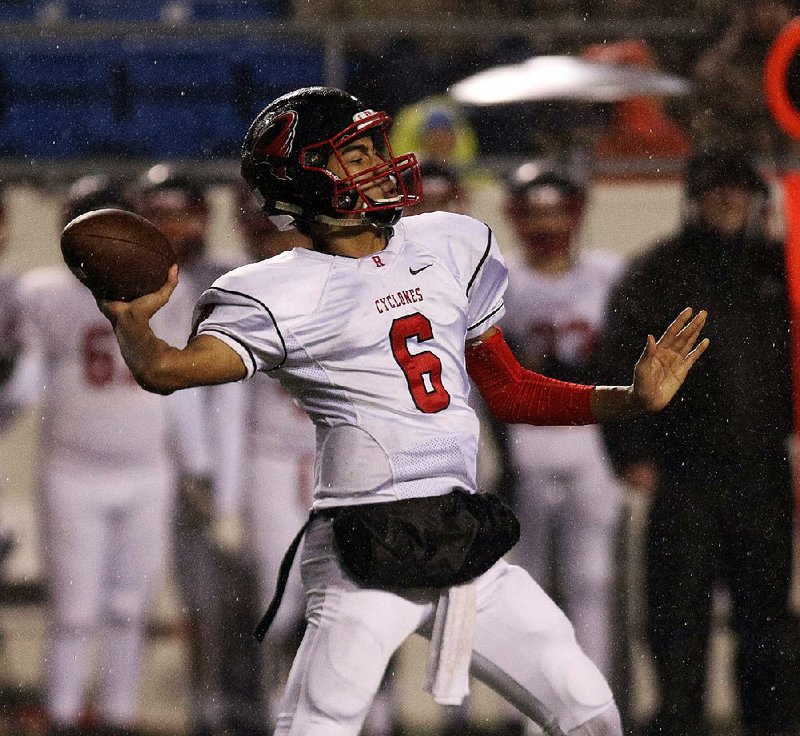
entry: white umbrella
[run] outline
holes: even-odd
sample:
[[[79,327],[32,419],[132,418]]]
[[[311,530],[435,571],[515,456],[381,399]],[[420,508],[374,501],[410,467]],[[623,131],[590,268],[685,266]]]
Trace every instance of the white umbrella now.
[[[590,61],[569,56],[537,56],[522,63],[495,67],[475,74],[451,86],[450,95],[460,103],[483,106],[533,101],[560,100],[584,102],[614,102],[631,97],[650,96],[659,97],[684,95],[690,91],[691,84],[683,78],[648,68],[621,64]]]

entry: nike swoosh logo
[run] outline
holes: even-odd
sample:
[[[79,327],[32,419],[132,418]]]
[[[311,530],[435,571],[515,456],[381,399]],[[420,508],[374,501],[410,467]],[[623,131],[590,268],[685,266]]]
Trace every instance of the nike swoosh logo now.
[[[417,269],[412,268],[408,268],[411,275],[416,275],[427,268],[428,268],[433,265],[432,263],[421,267]]]

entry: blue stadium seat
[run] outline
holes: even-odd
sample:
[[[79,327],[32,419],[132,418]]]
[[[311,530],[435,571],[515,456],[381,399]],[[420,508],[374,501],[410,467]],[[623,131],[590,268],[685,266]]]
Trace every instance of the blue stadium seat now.
[[[36,20],[39,9],[38,4],[29,0],[3,0],[0,4],[0,21],[4,21],[31,22]]]
[[[109,0],[65,0],[66,17],[73,20],[98,21],[160,21],[165,0],[139,0],[131,1]]]
[[[235,107],[235,90],[227,55],[219,48],[205,51],[188,48],[174,50],[154,48],[135,50],[126,56],[127,86],[131,109],[126,121],[127,130],[155,156],[211,156],[229,152],[234,144],[239,146],[244,134],[242,122],[237,117]]]
[[[233,114],[226,115],[220,114],[220,104],[197,101],[189,103],[141,100],[135,103],[129,129],[137,144],[145,150],[148,155],[160,157],[197,157],[201,158],[233,155],[240,147],[246,130]]]
[[[66,157],[100,149],[113,137],[112,63],[108,56],[91,47],[76,47],[59,51],[45,48],[40,45],[6,47],[0,53],[0,150],[39,156]]]
[[[104,102],[64,102],[57,104],[41,100],[22,100],[11,105],[0,119],[0,149],[8,155],[53,158],[70,158],[111,152],[114,141],[113,133],[114,127],[111,106]]]
[[[61,90],[72,90],[83,89],[99,91],[108,88],[110,77],[110,65],[108,56],[83,47],[61,50],[49,50],[40,46],[28,47],[15,48],[4,48],[0,54],[0,61],[2,72],[9,84],[23,92],[33,95],[56,93]]]
[[[289,11],[289,3],[285,0],[193,0],[193,17],[198,20],[221,20],[225,21],[246,20],[263,20],[280,17],[285,17]]]
[[[266,40],[259,45],[254,44],[236,49],[231,58],[238,87],[238,109],[241,116],[249,120],[274,98],[295,88],[323,84],[325,79],[324,52],[320,45]]]
[[[297,86],[318,84],[324,81],[324,54],[318,45],[276,41],[242,44],[241,40],[212,44],[174,39],[149,43],[90,42],[78,41],[56,50],[52,44],[22,41],[0,49],[0,155],[31,155],[58,158],[87,155],[204,157],[237,155],[249,123],[261,108],[276,96]]]
[[[138,48],[123,49],[132,88],[138,91],[167,90],[188,94],[195,90],[210,91],[217,95],[230,94],[232,86],[228,59],[222,48],[212,48],[208,50],[192,48],[154,46],[150,48]]]

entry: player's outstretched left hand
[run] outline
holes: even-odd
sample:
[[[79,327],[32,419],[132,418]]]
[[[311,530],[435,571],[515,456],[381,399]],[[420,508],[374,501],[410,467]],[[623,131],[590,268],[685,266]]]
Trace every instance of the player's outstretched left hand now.
[[[657,342],[653,335],[648,335],[646,346],[634,369],[633,395],[636,402],[645,412],[658,412],[669,403],[683,383],[690,369],[708,347],[710,341],[706,337],[698,343],[698,339],[707,317],[705,309],[692,318],[692,308],[685,308],[670,325]]]
[[[139,320],[148,321],[162,307],[167,303],[178,283],[178,265],[173,265],[169,270],[167,280],[161,288],[156,291],[137,298],[129,302],[97,300],[98,307],[114,327],[120,318],[129,317]]]

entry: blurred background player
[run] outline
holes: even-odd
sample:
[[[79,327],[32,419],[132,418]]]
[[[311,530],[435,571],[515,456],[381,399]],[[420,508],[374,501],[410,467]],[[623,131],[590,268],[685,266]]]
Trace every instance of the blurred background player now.
[[[467,214],[469,207],[468,195],[461,185],[457,171],[446,164],[434,161],[420,163],[420,172],[422,181],[424,196],[419,203],[404,209],[404,216],[420,214],[427,212],[445,211],[463,214]]]
[[[512,555],[547,591],[556,591],[576,632],[578,642],[607,678],[611,678],[612,660],[610,633],[613,581],[613,560],[621,499],[620,489],[607,459],[598,426],[546,427],[508,425],[508,446],[514,479],[513,502],[521,523],[522,536]],[[525,367],[565,381],[586,382],[594,373],[595,346],[610,289],[623,266],[617,255],[596,251],[579,251],[577,241],[586,202],[585,184],[564,168],[543,162],[527,162],[516,170],[507,184],[507,213],[520,246],[519,260],[510,265],[505,316],[501,324],[509,342]]]
[[[172,494],[173,476],[166,449],[167,406],[163,399],[139,389],[120,356],[110,325],[98,316],[94,296],[64,267],[34,269],[21,278],[19,293],[23,352],[14,375],[2,388],[0,413],[8,413],[36,401],[42,401],[37,456],[42,552],[48,588],[50,621],[47,632],[45,663],[45,704],[52,734],[79,734],[92,645],[102,639],[101,669],[103,684],[96,706],[102,733],[125,733],[135,729],[135,703],[147,609],[164,562]],[[71,187],[64,212],[63,223],[88,210],[106,206],[132,207],[103,177],[85,177]]]
[[[246,385],[248,409],[244,506],[247,512],[247,531],[252,541],[258,569],[259,592],[258,601],[259,611],[263,611],[273,594],[281,561],[294,536],[307,519],[312,500],[314,477],[315,430],[312,423],[277,381],[265,375],[260,375]],[[277,711],[277,701],[283,690],[289,666],[300,641],[305,614],[305,596],[296,565],[290,577],[281,607],[264,644],[265,687],[269,720],[273,721]],[[266,217],[248,188],[242,184],[236,191],[237,218],[250,259],[260,261],[296,247],[308,247],[309,241],[294,229],[280,231],[270,218]]]
[[[17,304],[16,289],[17,275],[9,270],[0,267],[0,382],[7,379],[13,368],[19,348],[18,324],[19,312]],[[4,193],[0,187],[0,259],[7,246],[7,229]]]
[[[689,377],[682,399],[646,426],[639,422],[602,429],[616,467],[622,477],[652,495],[646,541],[647,633],[655,662],[662,707],[646,733],[673,736],[708,735],[706,677],[713,602],[721,585],[729,591],[736,644],[733,666],[741,714],[746,736],[775,736],[788,732],[786,669],[789,583],[791,578],[793,501],[787,442],[793,428],[788,314],[783,246],[765,235],[765,206],[769,189],[747,155],[739,150],[711,149],[697,153],[688,163],[685,177],[686,221],[677,233],[660,241],[631,263],[610,298],[601,350],[600,380],[613,380],[626,360],[638,352],[634,338],[667,322],[671,310],[691,297],[713,315],[708,332],[713,344],[703,373]]]
[[[12,373],[19,353],[19,313],[17,287],[18,275],[0,266],[0,386],[8,380]],[[4,563],[15,546],[14,533],[0,522],[0,582],[4,580]],[[2,258],[7,245],[7,222],[5,204],[5,193],[0,186],[0,258]],[[11,418],[11,413],[0,410],[0,432]],[[2,642],[2,630],[0,630],[0,642]]]
[[[258,650],[251,633],[258,614],[255,608],[254,571],[241,554],[241,497],[244,412],[242,387],[238,384],[181,391],[167,398],[177,422],[172,436],[178,474],[176,509],[173,533],[174,574],[187,618],[190,656],[190,733],[196,736],[219,733],[224,730],[238,734],[259,730],[263,721]],[[199,182],[163,163],[148,169],[133,191],[139,211],[162,231],[173,245],[180,271],[180,284],[160,317],[159,335],[176,345],[185,344],[196,299],[216,279],[239,263],[214,256],[206,250],[211,212],[206,190]]]

